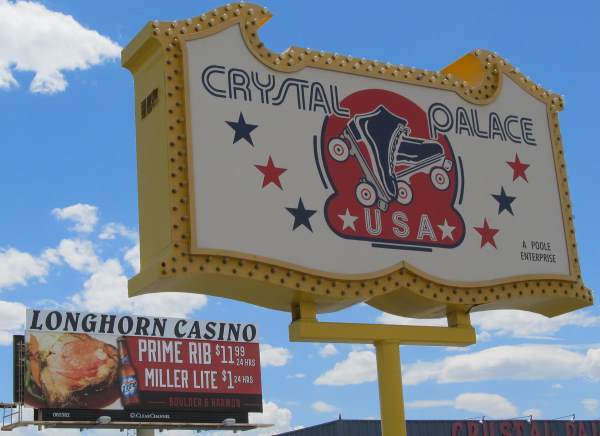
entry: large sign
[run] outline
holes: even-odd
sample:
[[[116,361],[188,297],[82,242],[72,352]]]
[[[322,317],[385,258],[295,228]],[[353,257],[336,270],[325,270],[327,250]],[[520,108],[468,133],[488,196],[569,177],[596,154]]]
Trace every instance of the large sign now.
[[[270,52],[258,38],[257,29],[270,15],[257,5],[236,4],[178,23],[152,23],[124,50],[123,62],[134,74],[136,83],[142,272],[130,282],[131,294],[183,289],[226,296],[286,310],[298,299],[315,300],[319,311],[333,310],[363,301],[391,313],[425,317],[445,314],[449,305],[481,309],[518,308],[554,315],[591,304],[592,298],[580,277],[557,113],[563,106],[562,98],[535,85],[499,56],[486,51],[475,51],[438,73],[294,47],[282,53]]]
[[[237,422],[247,422],[247,412],[262,412],[260,357],[256,325],[213,321],[194,321],[181,319],[41,310],[27,310],[24,392],[24,404],[42,410],[43,419],[59,418],[63,421],[96,415],[108,415],[121,420],[175,420],[205,422],[219,422],[228,417],[237,417]]]

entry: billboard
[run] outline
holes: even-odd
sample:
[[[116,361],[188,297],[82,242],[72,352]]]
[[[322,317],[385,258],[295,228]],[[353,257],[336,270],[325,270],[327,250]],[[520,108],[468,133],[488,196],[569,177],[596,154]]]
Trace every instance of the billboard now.
[[[257,35],[259,27],[271,16],[265,9],[253,4],[234,4],[182,22],[149,24],[123,52],[123,62],[135,77],[142,272],[130,281],[130,294],[193,289],[287,311],[299,297],[315,302],[319,312],[336,310],[362,301],[390,313],[420,317],[445,316],[448,306],[478,310],[516,307],[552,316],[591,304],[592,295],[581,282],[558,118],[563,98],[541,88],[496,54],[481,49],[468,54],[439,73],[296,47],[279,54],[267,49]]]
[[[207,422],[219,422],[228,417],[235,417],[237,422],[247,422],[247,412],[262,412],[260,358],[257,327],[252,324],[123,315],[116,315],[27,309],[25,348],[24,404],[40,410],[45,419],[75,420],[104,415],[123,420],[169,420]]]

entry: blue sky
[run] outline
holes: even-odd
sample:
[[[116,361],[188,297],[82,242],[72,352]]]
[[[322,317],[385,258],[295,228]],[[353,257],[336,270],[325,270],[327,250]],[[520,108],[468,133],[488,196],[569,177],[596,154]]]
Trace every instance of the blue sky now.
[[[146,313],[159,306],[172,315],[259,322],[263,344],[265,420],[276,423],[280,430],[315,424],[341,415],[350,418],[379,417],[373,349],[366,347],[290,343],[286,335],[290,315],[213,297],[158,296],[127,301],[125,282],[136,272],[137,210],[133,83],[130,73],[120,66],[119,52],[147,21],[180,19],[198,15],[222,4],[214,1],[105,0],[101,2],[53,0],[32,3],[0,0],[0,145],[3,151],[0,191],[3,201],[0,231],[0,364],[3,374],[11,374],[10,335],[22,329],[23,305]],[[493,49],[546,88],[565,95],[566,108],[560,115],[584,283],[594,291],[600,287],[597,225],[600,151],[596,134],[600,89],[597,85],[600,7],[596,2],[524,2],[499,1],[482,6],[483,2],[311,1],[263,1],[275,16],[259,32],[267,47],[280,51],[295,45],[437,70],[474,48]],[[500,312],[474,317],[479,336],[478,344],[467,349],[402,347],[407,418],[463,418],[483,415],[504,418],[532,414],[538,418],[552,418],[573,413],[580,419],[600,418],[600,310],[594,307],[553,320],[526,313]],[[392,321],[370,307],[361,305],[323,319],[363,322]],[[0,388],[0,400],[9,401],[13,393],[6,377]]]

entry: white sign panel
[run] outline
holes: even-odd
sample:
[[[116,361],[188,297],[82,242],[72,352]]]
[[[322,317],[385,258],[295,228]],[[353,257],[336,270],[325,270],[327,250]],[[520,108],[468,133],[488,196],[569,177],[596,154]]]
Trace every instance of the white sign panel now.
[[[475,283],[531,276],[571,276],[547,107],[505,76],[496,100],[487,105],[474,105],[450,91],[307,67],[292,73],[281,73],[267,67],[248,50],[237,25],[209,37],[183,41],[186,58],[188,144],[190,151],[192,253],[230,253],[235,256],[284,263],[291,267],[339,277],[376,274],[403,262],[440,281]]]

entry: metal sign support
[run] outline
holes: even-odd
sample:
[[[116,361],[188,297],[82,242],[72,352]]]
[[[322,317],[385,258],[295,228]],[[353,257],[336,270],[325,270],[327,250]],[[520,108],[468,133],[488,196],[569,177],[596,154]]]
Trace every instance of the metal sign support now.
[[[319,322],[316,317],[316,306],[314,302],[301,301],[292,306],[292,322],[289,327],[289,336],[291,341],[302,342],[321,342],[374,344],[376,351],[382,429],[382,436],[406,436],[406,428],[404,412],[399,345],[467,346],[476,343],[476,335],[468,313],[454,309],[447,313],[448,327],[411,326],[405,325],[385,325],[345,323]]]
[[[382,426],[382,431],[385,435],[389,434],[406,435],[404,407],[401,374],[401,366],[399,348],[399,344],[388,341],[375,341],[380,404],[380,411]]]

